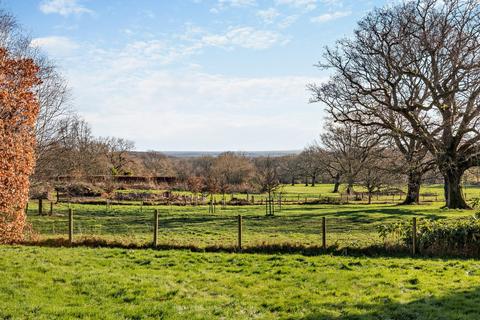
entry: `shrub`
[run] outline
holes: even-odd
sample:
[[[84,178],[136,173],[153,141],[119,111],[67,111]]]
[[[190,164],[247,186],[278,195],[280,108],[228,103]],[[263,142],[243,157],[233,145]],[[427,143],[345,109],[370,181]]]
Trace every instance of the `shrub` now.
[[[47,184],[36,184],[32,183],[30,186],[29,193],[29,198],[32,199],[47,199],[52,200],[51,193],[52,188]]]
[[[230,205],[234,205],[238,206],[249,205],[251,204],[250,201],[249,201],[245,199],[233,198],[227,203]]]
[[[97,197],[101,196],[104,191],[98,187],[87,183],[72,183],[64,185],[56,186],[55,189],[57,191],[64,194],[65,196],[74,197]]]
[[[480,217],[478,214],[474,216],[452,219],[423,219],[418,221],[417,226],[417,247],[420,252],[428,254],[475,256],[480,254]],[[401,222],[379,226],[379,233],[386,243],[390,240],[394,239],[404,246],[410,247],[412,243],[412,222]]]
[[[164,198],[159,195],[153,193],[143,192],[135,192],[123,193],[116,192],[114,195],[113,199],[115,200],[124,201],[139,201],[152,200],[156,200],[160,198]]]

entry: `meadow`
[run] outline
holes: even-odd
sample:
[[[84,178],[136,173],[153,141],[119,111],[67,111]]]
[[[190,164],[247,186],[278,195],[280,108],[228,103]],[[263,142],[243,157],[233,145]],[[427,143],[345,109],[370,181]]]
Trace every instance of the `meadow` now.
[[[159,205],[147,206],[134,202],[122,205],[104,205],[60,203],[55,205],[52,215],[38,215],[37,203],[33,201],[29,204],[28,219],[41,240],[66,238],[68,231],[68,209],[72,209],[74,213],[74,239],[79,242],[94,238],[127,245],[146,246],[153,241],[153,219],[155,209],[159,211],[159,233],[158,242],[160,246],[177,248],[186,247],[205,248],[209,247],[234,248],[237,243],[238,214],[243,216],[243,231],[242,244],[244,248],[264,246],[286,246],[315,247],[321,246],[322,230],[322,217],[327,219],[327,245],[331,248],[361,248],[383,244],[378,232],[379,225],[409,220],[413,217],[420,219],[435,219],[453,218],[471,215],[476,211],[468,210],[443,210],[443,202],[430,200],[417,205],[399,206],[400,197],[394,201],[388,196],[369,205],[362,201],[345,204],[300,204],[294,203],[277,206],[275,216],[265,216],[265,205],[229,206],[222,207],[218,205],[215,213],[211,213],[208,206],[193,206]],[[298,186],[284,186],[289,195],[301,194],[303,198],[307,190],[312,194],[338,195],[327,193],[332,190],[332,185],[318,185],[313,187]],[[442,191],[441,186],[428,186],[422,191],[433,194]],[[480,188],[469,187],[468,196],[472,199],[480,194]]]
[[[360,319],[477,319],[480,300],[480,262],[476,260],[402,258],[317,256],[213,253],[199,253],[182,250],[159,251],[98,248],[53,248],[18,246],[2,246],[0,264],[0,319],[304,319]]]
[[[346,250],[381,244],[377,228],[380,224],[411,219],[448,219],[474,214],[474,210],[443,210],[441,202],[426,202],[411,206],[399,206],[385,201],[369,205],[360,202],[341,205],[325,204],[291,204],[283,206],[273,217],[266,217],[263,205],[219,207],[216,213],[209,213],[208,206],[143,206],[139,204],[119,205],[56,204],[52,215],[37,215],[36,201],[29,204],[28,219],[39,238],[36,245],[0,246],[0,319],[293,319],[355,320],[381,319],[475,319],[480,301],[480,262],[476,259],[410,257],[409,253],[393,255],[382,253],[366,254],[362,251]],[[298,250],[256,253],[253,248],[271,245],[307,248],[321,246],[321,219],[327,217],[327,234],[328,252]],[[244,219],[244,251],[224,250],[209,252],[208,248],[234,249],[237,241],[237,218],[240,213]],[[74,247],[69,247],[67,242],[58,240],[67,238],[67,211],[74,209]],[[154,210],[159,210],[159,248],[151,249]],[[99,239],[125,247],[101,247]],[[290,190],[304,194],[308,187],[296,186]],[[328,190],[329,186],[319,185],[312,194]],[[92,239],[94,248],[82,245],[86,239]],[[471,188],[471,198],[476,197],[479,189]],[[127,248],[129,244],[146,247],[142,249]],[[438,187],[428,187],[438,192]]]

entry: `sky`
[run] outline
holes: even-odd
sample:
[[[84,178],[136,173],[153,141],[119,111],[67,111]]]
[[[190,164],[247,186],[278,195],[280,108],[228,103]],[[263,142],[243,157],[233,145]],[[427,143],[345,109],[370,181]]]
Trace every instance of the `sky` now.
[[[375,0],[177,0],[2,0],[1,6],[16,16],[23,28],[32,38],[32,44],[41,48],[56,64],[71,88],[72,106],[91,126],[95,136],[114,136],[134,140],[137,150],[256,151],[281,150],[300,150],[317,138],[322,129],[325,115],[321,104],[309,103],[310,94],[306,88],[307,84],[325,82],[329,73],[313,66],[321,60],[325,46],[331,46],[339,39],[351,36],[358,20],[374,7],[384,6],[387,1]]]

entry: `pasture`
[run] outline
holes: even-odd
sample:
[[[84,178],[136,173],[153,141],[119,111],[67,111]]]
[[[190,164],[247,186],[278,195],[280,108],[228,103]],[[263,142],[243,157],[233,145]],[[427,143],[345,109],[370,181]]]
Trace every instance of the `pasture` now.
[[[244,248],[263,246],[274,246],[317,247],[321,246],[322,218],[326,218],[327,226],[327,245],[332,248],[361,248],[383,244],[378,232],[379,225],[408,220],[415,216],[419,219],[460,217],[473,214],[473,210],[444,210],[442,202],[423,202],[418,205],[400,206],[396,203],[382,201],[369,205],[364,202],[344,204],[286,204],[276,209],[275,216],[265,216],[265,205],[232,206],[218,207],[215,213],[210,213],[208,206],[189,206],[161,205],[145,206],[135,202],[122,205],[102,205],[61,203],[55,205],[52,215],[38,215],[37,203],[33,201],[29,204],[28,219],[41,240],[66,238],[68,233],[68,209],[72,209],[74,213],[74,240],[81,242],[87,239],[101,239],[126,245],[147,246],[153,241],[153,219],[155,210],[159,211],[159,231],[158,242],[160,246],[173,248],[192,247],[201,249],[209,247],[234,248],[237,243],[238,214],[243,216],[243,230],[242,243]],[[302,194],[309,190],[313,194],[327,194],[331,189],[332,185],[318,185],[314,187],[296,186],[285,186],[289,195]],[[480,192],[479,188],[470,187],[468,189],[470,199],[476,197]],[[426,188],[429,193],[438,193],[442,190],[440,186],[430,186]]]
[[[346,204],[286,204],[271,217],[265,216],[264,205],[233,206],[219,207],[215,213],[210,213],[208,206],[147,206],[136,203],[109,206],[103,205],[58,203],[53,206],[53,214],[38,215],[37,201],[30,201],[27,219],[37,234],[39,243],[48,246],[0,246],[0,300],[0,319],[270,319],[358,319],[473,319],[477,314],[480,301],[480,264],[478,260],[446,259],[409,257],[408,253],[389,257],[384,254],[363,255],[362,248],[383,244],[376,228],[383,223],[428,218],[446,219],[474,214],[472,210],[443,210],[441,202],[424,202],[418,205],[400,206],[394,203],[381,202],[368,205],[362,202]],[[148,247],[152,244],[154,209],[159,211],[159,247],[173,250],[131,249],[127,246]],[[74,241],[80,246],[52,248],[47,245],[66,245],[69,208],[74,211]],[[289,187],[289,194],[304,194],[310,190],[314,194],[328,191],[331,186],[320,185],[312,188],[301,186]],[[310,248],[321,248],[321,222],[326,217],[328,252],[302,250]],[[237,215],[243,216],[243,253],[237,253]],[[254,248],[269,247],[294,249],[262,251]],[[120,246],[115,248],[81,246],[90,240],[90,245]],[[475,197],[480,189],[470,188],[471,198]],[[439,192],[438,187],[432,186],[430,192]]]
[[[2,246],[0,264],[0,319],[214,319],[354,319],[358,320],[377,319],[476,319],[480,300],[480,263],[476,260],[348,257],[284,255],[206,253],[196,253],[183,250],[158,251],[97,248],[53,248],[18,246]]]

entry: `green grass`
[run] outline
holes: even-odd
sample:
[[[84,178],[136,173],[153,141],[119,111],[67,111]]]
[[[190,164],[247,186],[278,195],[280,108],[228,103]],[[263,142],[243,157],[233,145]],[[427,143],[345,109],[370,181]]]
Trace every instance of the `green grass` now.
[[[317,184],[314,186],[306,186],[303,184],[297,184],[293,186],[289,185],[283,185],[276,190],[277,194],[281,194],[283,199],[291,201],[297,200],[302,201],[306,198],[312,200],[321,197],[339,198],[343,193],[343,200],[346,200],[345,194],[346,185],[340,185],[340,193],[333,193],[334,184]],[[443,185],[426,185],[421,187],[421,194],[431,194],[426,196],[421,195],[421,200],[426,201],[444,201],[444,194]],[[464,193],[467,200],[471,200],[480,197],[480,186],[472,185],[464,185]],[[392,201],[392,196],[381,196],[379,197],[373,196],[373,202],[398,202],[404,197],[395,196]],[[161,193],[165,190],[136,190],[129,189],[125,190],[118,190],[119,193]],[[191,196],[193,193],[186,191],[173,191],[174,194]],[[253,194],[256,201],[260,201],[267,196],[264,194]],[[233,197],[241,199],[248,197],[244,194],[233,193]],[[223,194],[215,194],[214,199],[219,203],[223,198]],[[367,192],[362,186],[355,186],[354,190],[358,192]],[[396,187],[406,192],[406,186],[398,186]],[[228,202],[231,198],[231,194],[226,194],[225,197]],[[349,201],[352,201],[353,196],[349,196]],[[365,195],[363,202],[368,201]]]
[[[224,247],[234,247],[237,241],[237,215],[243,215],[243,245],[247,247],[266,246],[284,244],[309,247],[321,245],[321,225],[323,216],[327,218],[327,244],[332,247],[342,248],[346,247],[359,248],[383,244],[377,230],[380,224],[395,222],[413,217],[424,218],[448,218],[474,214],[471,210],[442,210],[443,202],[424,202],[420,205],[402,206],[396,205],[401,199],[390,203],[380,202],[370,205],[360,202],[343,205],[305,205],[293,204],[283,205],[281,212],[278,207],[274,217],[266,217],[264,205],[242,206],[228,206],[223,209],[219,205],[215,214],[208,213],[208,206],[141,206],[137,201],[137,205],[113,205],[109,207],[102,205],[64,204],[55,205],[53,216],[38,216],[37,211],[37,203],[33,200],[29,205],[28,220],[42,239],[66,237],[68,230],[67,212],[69,207],[73,208],[75,217],[74,230],[76,240],[94,237],[128,244],[145,245],[151,242],[153,237],[153,213],[155,209],[159,210],[160,216],[159,244],[172,247],[192,246],[202,248],[211,246]],[[334,186],[327,184],[320,184],[314,187],[299,185],[282,187],[282,191],[294,197],[296,194],[304,196],[309,190],[311,195],[320,194],[327,196],[335,196],[329,192]],[[440,184],[423,187],[423,192],[440,194],[444,188]],[[467,187],[466,192],[470,198],[480,195],[480,187]],[[44,211],[48,211],[49,206],[46,202]]]
[[[477,319],[480,302],[480,260],[380,257],[283,254],[265,254],[192,252],[185,250],[134,250],[119,248],[60,248],[17,246],[0,246],[0,319],[310,319],[339,320],[396,319]],[[74,208],[76,241],[91,237],[124,243],[149,244],[152,240],[154,209],[160,212],[159,244],[172,247],[193,246],[200,250],[209,246],[234,247],[237,240],[237,214],[244,217],[243,241],[245,250],[263,245],[285,244],[312,247],[321,245],[321,220],[327,217],[327,242],[329,246],[359,248],[381,243],[377,230],[377,225],[413,218],[451,218],[474,214],[473,210],[444,210],[441,202],[427,202],[419,205],[403,206],[388,203],[335,205],[287,205],[273,217],[266,217],[263,205],[218,208],[215,214],[208,213],[208,206],[160,206],[116,205],[109,208],[102,205],[56,204],[53,216],[38,216],[36,203],[31,201],[27,218],[42,239],[67,237],[67,208]],[[290,194],[305,194],[308,188],[314,190],[311,194],[327,192],[331,186],[320,185],[315,187],[285,187]],[[429,186],[423,191],[441,193],[443,186]],[[479,188],[471,188],[466,190],[470,197],[479,196]]]
[[[53,248],[2,246],[0,250],[0,319],[332,319],[362,320],[371,319],[477,319],[480,302],[480,262],[476,260],[453,260],[317,256],[202,253],[179,251],[71,248]]]
[[[95,237],[115,241],[145,245],[152,241],[154,209],[158,209],[160,214],[159,225],[159,244],[169,246],[193,246],[201,248],[210,246],[231,247],[235,245],[237,240],[237,215],[243,215],[243,243],[245,247],[251,247],[278,244],[290,244],[299,246],[321,246],[321,226],[323,217],[327,217],[327,242],[329,246],[359,248],[382,244],[377,228],[381,224],[401,221],[415,216],[419,218],[449,218],[474,214],[471,210],[443,210],[440,203],[427,203],[422,205],[404,206],[389,204],[309,205],[286,205],[272,217],[266,217],[264,206],[228,206],[224,209],[218,208],[215,214],[208,213],[208,206],[154,206],[116,205],[108,208],[102,205],[70,205],[74,210],[74,231],[76,240]],[[43,239],[50,238],[66,237],[68,230],[67,218],[68,204],[55,205],[53,216],[39,216],[33,203],[29,207],[28,220]]]

